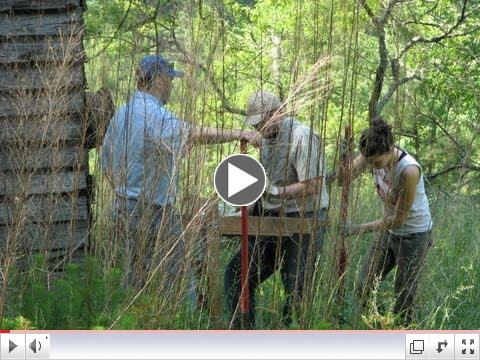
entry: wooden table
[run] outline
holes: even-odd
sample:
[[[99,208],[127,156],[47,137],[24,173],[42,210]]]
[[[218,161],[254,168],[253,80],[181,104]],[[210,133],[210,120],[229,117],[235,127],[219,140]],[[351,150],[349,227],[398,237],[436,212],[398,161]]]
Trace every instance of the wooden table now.
[[[309,218],[275,217],[261,217],[249,216],[248,221],[248,231],[249,235],[279,236],[290,236],[294,234],[309,234],[316,228],[325,227],[329,225],[329,221]],[[220,218],[220,233],[223,235],[241,235],[241,217],[237,216],[225,216]]]
[[[208,238],[207,273],[210,304],[210,317],[216,329],[223,328],[226,324],[223,323],[222,289],[221,282],[221,275],[224,270],[221,263],[221,236],[239,236],[238,241],[240,240],[242,225],[240,216],[219,216],[218,213],[214,213],[215,221],[209,222],[210,226],[209,234]],[[321,227],[329,226],[330,222],[327,220],[321,220],[309,218],[273,217],[262,217],[248,216],[248,235],[277,236],[290,236],[296,234],[310,234]]]

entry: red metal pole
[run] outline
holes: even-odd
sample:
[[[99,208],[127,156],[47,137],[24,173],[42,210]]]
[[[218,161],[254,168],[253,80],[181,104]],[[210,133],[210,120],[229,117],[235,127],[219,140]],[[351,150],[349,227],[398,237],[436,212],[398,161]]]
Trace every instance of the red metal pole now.
[[[249,280],[248,276],[249,260],[248,237],[248,211],[247,206],[241,206],[241,233],[241,283],[240,306],[240,310],[242,318],[242,327],[245,329],[248,323],[249,305]],[[246,153],[247,143],[244,139],[241,142],[241,153]]]
[[[350,174],[351,170],[351,155],[353,151],[354,142],[353,135],[353,130],[351,125],[345,126],[345,148],[342,157],[341,169],[342,177],[340,180],[340,184],[342,187],[339,225],[344,226],[347,220],[348,214],[349,191],[351,180]],[[344,295],[344,286],[345,280],[343,276],[345,274],[348,263],[348,250],[343,232],[340,232],[339,236],[340,248],[338,272],[338,277],[341,279],[338,287],[338,298],[340,305],[343,301]]]

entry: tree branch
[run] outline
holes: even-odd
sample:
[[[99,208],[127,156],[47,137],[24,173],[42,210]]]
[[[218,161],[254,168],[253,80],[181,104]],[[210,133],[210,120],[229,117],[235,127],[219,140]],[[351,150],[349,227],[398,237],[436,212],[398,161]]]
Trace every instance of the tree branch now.
[[[398,3],[404,1],[402,0],[389,0],[388,4],[387,5],[382,12],[383,13],[379,16],[379,20],[378,20],[381,24],[385,24],[388,20],[393,10],[394,6]]]
[[[466,8],[468,0],[463,0],[462,8],[459,16],[456,23],[448,29],[442,34],[431,38],[426,38],[421,36],[417,36],[411,39],[400,52],[397,57],[398,60],[403,57],[407,51],[411,49],[414,46],[420,43],[437,43],[443,40],[448,37],[453,36],[452,34],[465,20],[467,16],[466,13]]]
[[[447,130],[441,123],[441,122],[437,120],[434,116],[427,114],[423,113],[415,102],[413,102],[416,111],[422,116],[426,118],[432,122],[441,129],[444,134],[450,139],[460,153],[462,153],[464,149],[464,148]]]
[[[366,2],[366,0],[359,0],[359,3],[364,9],[368,15],[372,20],[375,19],[375,16],[373,12],[369,6]]]
[[[212,74],[205,65],[197,61],[192,57],[188,53],[176,37],[175,31],[173,27],[170,30],[172,37],[173,43],[177,49],[181,54],[185,63],[192,65],[203,72],[209,82],[219,98],[225,111],[235,114],[245,116],[246,114],[245,110],[239,108],[232,105],[228,100],[224,94],[221,87],[217,83]]]
[[[465,165],[459,164],[453,165],[446,168],[436,173],[431,174],[427,175],[426,176],[428,180],[431,180],[439,176],[441,176],[451,172],[452,171],[460,169],[464,169],[467,171],[474,171],[479,172],[480,170],[480,166],[475,165],[475,164],[470,163],[468,164],[463,164]]]
[[[373,24],[376,28],[375,34],[378,39],[378,44],[379,60],[376,71],[374,84],[369,104],[369,121],[370,121],[379,114],[378,110],[378,103],[382,92],[385,75],[387,70],[389,54],[386,43],[385,25],[389,18],[393,10],[394,6],[402,0],[390,0],[379,17],[375,16],[375,15],[365,0],[359,0],[359,2],[372,20]],[[382,104],[381,108],[383,108]]]
[[[380,98],[377,103],[375,111],[375,114],[380,114],[383,109],[383,108],[388,101],[393,95],[398,88],[399,87],[410,81],[416,79],[421,81],[421,77],[416,74],[413,75],[405,77],[396,81],[390,85],[386,93],[382,96]]]
[[[116,37],[119,32],[122,28],[130,13],[132,5],[132,0],[130,0],[127,8],[124,15],[119,23],[117,27],[107,44],[102,47],[97,53],[92,56],[90,60],[94,59],[96,58],[106,50],[111,44]]]
[[[376,71],[374,85],[369,104],[369,121],[371,122],[372,119],[378,115],[377,111],[376,113],[377,104],[382,92],[384,80],[388,64],[388,52],[386,44],[386,36],[385,31],[383,25],[378,25],[377,28],[378,43],[379,61]]]
[[[460,14],[455,24],[454,24],[441,35],[431,38],[427,38],[419,36],[415,37],[406,44],[396,57],[391,60],[391,69],[394,81],[389,87],[386,93],[382,97],[382,91],[388,64],[389,53],[386,44],[386,38],[385,25],[391,15],[396,4],[404,0],[390,0],[377,18],[366,2],[366,0],[358,0],[372,20],[373,24],[376,28],[376,35],[378,39],[379,62],[376,71],[374,84],[369,104],[369,119],[370,121],[375,117],[379,115],[388,101],[394,94],[398,87],[414,79],[421,79],[418,75],[407,76],[399,80],[399,73],[400,60],[405,54],[410,49],[417,44],[422,43],[437,43],[448,37],[455,36],[454,32],[465,20],[468,15],[466,9],[468,0],[463,0]]]
[[[402,22],[399,24],[400,26],[411,25],[420,25],[428,27],[434,27],[442,31],[445,31],[443,27],[440,24],[431,22],[414,20],[409,20],[411,21],[406,21]]]

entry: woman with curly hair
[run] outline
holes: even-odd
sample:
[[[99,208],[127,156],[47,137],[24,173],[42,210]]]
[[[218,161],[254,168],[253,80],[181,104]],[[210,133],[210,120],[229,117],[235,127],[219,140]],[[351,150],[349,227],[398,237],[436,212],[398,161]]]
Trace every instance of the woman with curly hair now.
[[[394,312],[405,326],[412,321],[412,307],[418,287],[419,279],[426,255],[432,244],[432,221],[427,197],[425,191],[422,169],[418,162],[404,150],[395,145],[391,126],[387,124],[383,118],[379,117],[372,120],[371,126],[362,133],[359,144],[361,154],[352,161],[352,179],[367,169],[371,170],[376,190],[384,205],[384,218],[358,225],[346,226],[345,233],[349,235],[378,231],[380,235],[371,247],[364,261],[357,284],[357,292],[363,306],[376,278],[381,282],[391,270],[397,267],[395,278],[395,299]]]

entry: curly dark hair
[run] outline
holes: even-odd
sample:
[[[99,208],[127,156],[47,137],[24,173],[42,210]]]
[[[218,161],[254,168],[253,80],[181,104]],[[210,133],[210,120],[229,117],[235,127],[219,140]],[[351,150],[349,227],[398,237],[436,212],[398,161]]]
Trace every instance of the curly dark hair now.
[[[387,124],[387,122],[381,117],[377,117],[372,120],[370,127],[364,130],[360,138],[359,147],[361,152],[363,156],[368,157],[376,155],[381,155],[389,152],[391,148],[394,144],[394,138],[391,125]]]

